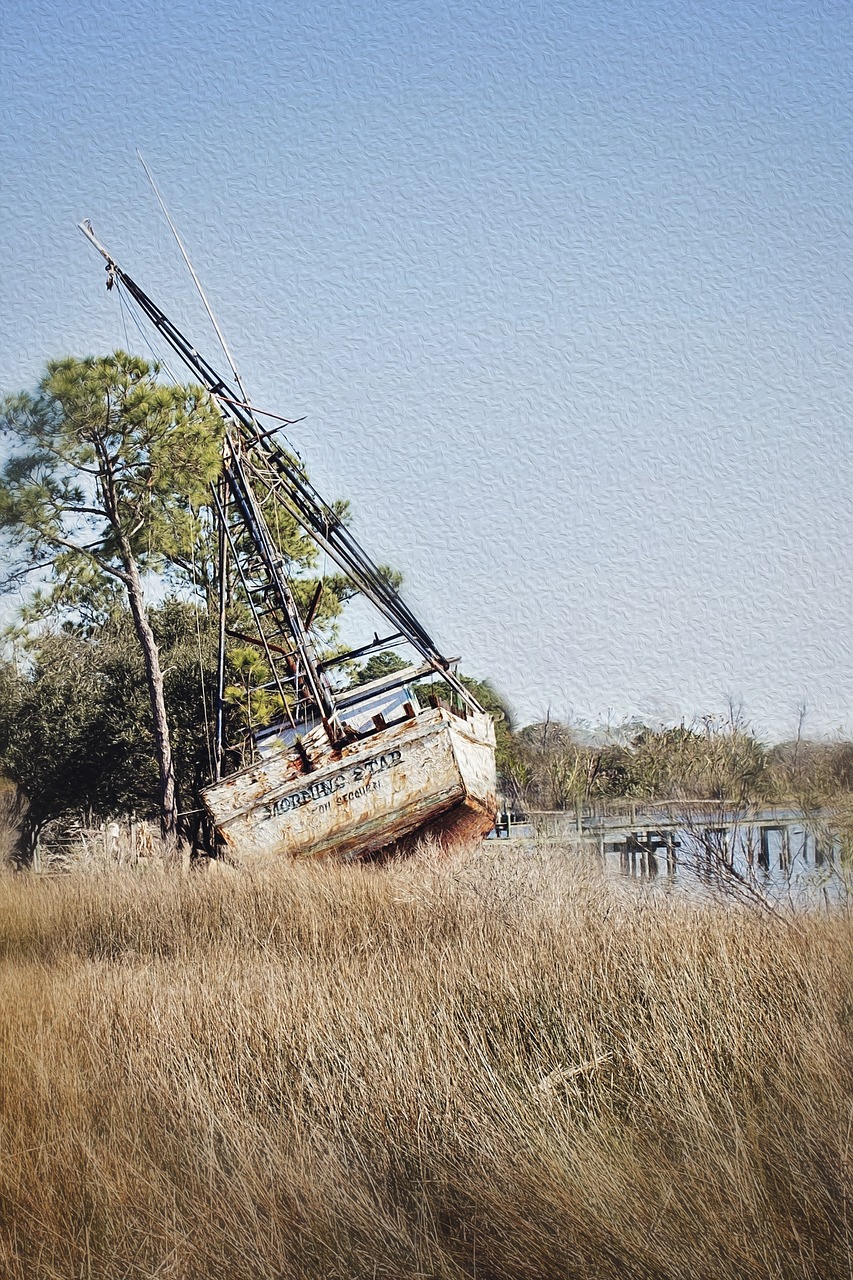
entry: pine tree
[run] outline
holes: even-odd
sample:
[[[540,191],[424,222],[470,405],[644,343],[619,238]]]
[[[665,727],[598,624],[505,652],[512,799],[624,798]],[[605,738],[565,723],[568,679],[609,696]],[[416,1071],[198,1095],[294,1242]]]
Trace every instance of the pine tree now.
[[[145,603],[144,576],[190,555],[199,535],[199,512],[219,467],[223,423],[202,388],[168,385],[158,380],[157,366],[118,350],[112,356],[52,361],[35,393],[11,397],[0,408],[0,426],[11,448],[0,478],[0,524],[16,562],[12,579],[49,566],[52,580],[30,603],[29,618],[63,608],[85,612],[123,593],[129,606],[145,666],[159,777],[162,834],[167,843],[178,840],[175,774],[159,652]]]

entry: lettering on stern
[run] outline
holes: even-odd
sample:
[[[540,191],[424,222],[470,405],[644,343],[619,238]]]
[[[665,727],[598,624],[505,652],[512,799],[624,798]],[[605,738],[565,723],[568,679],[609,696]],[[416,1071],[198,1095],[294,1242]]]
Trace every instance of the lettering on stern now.
[[[267,817],[273,817],[282,815],[307,805],[313,805],[319,813],[331,811],[332,805],[341,806],[381,787],[379,776],[389,771],[402,761],[402,752],[396,748],[339,771],[332,776],[316,780],[298,791],[281,797],[267,806]]]

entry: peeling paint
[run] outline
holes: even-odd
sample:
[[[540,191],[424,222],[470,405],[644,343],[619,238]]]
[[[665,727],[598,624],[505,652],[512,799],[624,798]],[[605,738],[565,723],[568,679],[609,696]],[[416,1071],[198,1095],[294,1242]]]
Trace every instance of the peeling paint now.
[[[239,859],[266,856],[336,856],[355,859],[428,829],[445,840],[458,833],[485,835],[495,822],[495,728],[488,714],[469,714],[465,719],[444,708],[434,708],[340,748],[318,753],[320,738],[307,745],[316,767],[306,774],[298,752],[281,752],[205,789],[202,798],[231,856]]]

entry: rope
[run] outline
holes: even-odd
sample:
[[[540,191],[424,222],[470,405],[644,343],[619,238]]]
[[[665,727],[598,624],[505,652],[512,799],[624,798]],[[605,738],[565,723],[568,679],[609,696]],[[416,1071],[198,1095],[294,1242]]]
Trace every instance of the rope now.
[[[116,292],[119,305],[119,310],[121,317],[125,343],[125,351],[129,351],[129,341],[126,320],[127,305],[123,296],[123,291],[120,287]]]
[[[131,308],[124,295],[125,291],[120,280],[116,279],[117,291],[123,309],[131,318],[135,326],[155,363],[160,363],[174,385],[178,386],[178,379],[160,350],[154,347],[147,333],[141,324],[135,310]],[[127,334],[125,328],[125,337],[127,342]]]

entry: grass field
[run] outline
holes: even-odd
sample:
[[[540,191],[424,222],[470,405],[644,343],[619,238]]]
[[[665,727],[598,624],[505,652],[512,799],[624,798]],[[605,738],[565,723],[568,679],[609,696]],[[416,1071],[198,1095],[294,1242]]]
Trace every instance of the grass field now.
[[[609,1278],[850,1277],[853,1273],[853,933],[846,915],[776,918],[755,910],[629,895],[558,849],[535,857],[473,852],[442,864],[426,859],[389,868],[286,867],[269,874],[124,874],[0,879],[0,1273],[11,1280],[377,1278]]]

